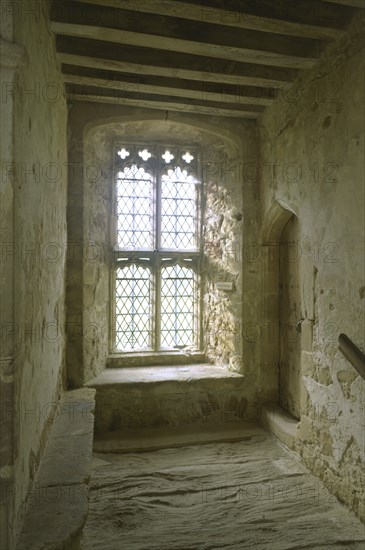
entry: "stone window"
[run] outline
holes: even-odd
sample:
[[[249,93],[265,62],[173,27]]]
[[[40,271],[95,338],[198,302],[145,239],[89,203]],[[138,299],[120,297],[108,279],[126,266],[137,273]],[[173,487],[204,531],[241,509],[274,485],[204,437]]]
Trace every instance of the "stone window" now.
[[[111,232],[114,252],[113,275],[112,325],[115,329],[112,333],[112,348],[114,353],[182,349],[198,350],[201,344],[199,304],[200,300],[201,232],[201,211],[202,187],[199,172],[199,149],[175,145],[125,143],[116,145],[112,227]]]

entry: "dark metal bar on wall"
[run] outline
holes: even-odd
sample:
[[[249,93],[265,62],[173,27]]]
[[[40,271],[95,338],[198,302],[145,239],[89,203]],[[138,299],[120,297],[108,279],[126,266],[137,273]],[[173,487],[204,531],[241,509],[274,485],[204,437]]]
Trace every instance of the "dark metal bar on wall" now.
[[[339,345],[339,349],[352,365],[363,379],[365,379],[365,356],[363,352],[354,344],[348,336],[342,333],[340,334],[338,339]]]

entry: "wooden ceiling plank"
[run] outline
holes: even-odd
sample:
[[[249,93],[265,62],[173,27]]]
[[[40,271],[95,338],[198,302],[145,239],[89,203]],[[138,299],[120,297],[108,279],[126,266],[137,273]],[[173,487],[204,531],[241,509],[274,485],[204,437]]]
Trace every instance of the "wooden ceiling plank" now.
[[[235,73],[224,73],[220,71],[210,70],[194,70],[177,67],[167,67],[149,64],[145,65],[137,63],[98,58],[90,56],[80,55],[63,52],[58,52],[57,56],[61,63],[84,67],[122,72],[133,73],[137,75],[162,76],[179,79],[195,80],[203,82],[212,82],[224,84],[239,85],[246,85],[268,87],[272,87],[283,89],[290,85],[294,80],[290,72],[283,74],[287,74],[287,78],[282,77],[281,79],[275,77],[276,71],[270,67],[258,66],[253,73],[247,75]]]
[[[293,22],[280,19],[258,16],[245,13],[236,12],[222,8],[220,9],[170,0],[159,0],[159,2],[151,2],[151,0],[123,0],[122,6],[119,0],[78,0],[79,2],[96,5],[101,7],[106,6],[140,12],[180,18],[195,21],[211,23],[243,29],[248,29],[260,31],[314,39],[331,40],[336,39],[343,35],[343,31],[339,29]]]
[[[75,74],[69,74],[64,72],[64,81],[70,84],[78,84],[88,86],[95,86],[107,89],[130,92],[131,91],[168,96],[181,97],[187,99],[196,99],[221,102],[238,103],[236,104],[249,103],[253,105],[270,105],[275,99],[275,97],[268,97],[263,88],[246,89],[240,86],[236,86],[232,92],[222,86],[220,92],[216,92],[210,91],[206,83],[202,83],[199,89],[190,89],[184,86],[184,80],[176,81],[174,87],[162,86],[137,82],[131,82],[123,79],[122,75],[119,80],[111,79],[107,80],[96,76],[87,76]],[[179,83],[181,87],[176,87]]]
[[[179,39],[163,36],[150,35],[117,29],[86,25],[58,22],[53,21],[51,25],[54,32],[59,35],[101,40],[118,44],[122,44],[136,46],[144,45],[155,49],[181,52],[189,54],[213,57],[234,61],[269,65],[274,66],[291,68],[306,69],[312,68],[317,61],[315,57],[302,57],[274,53],[270,51],[235,47],[218,44],[205,43],[197,41]]]

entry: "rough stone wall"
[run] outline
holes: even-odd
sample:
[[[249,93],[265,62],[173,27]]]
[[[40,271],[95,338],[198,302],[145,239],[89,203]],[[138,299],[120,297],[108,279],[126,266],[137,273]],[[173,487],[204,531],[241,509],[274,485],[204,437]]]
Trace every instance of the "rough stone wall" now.
[[[70,296],[80,296],[74,319],[82,318],[83,336],[70,347],[68,364],[74,379],[88,380],[104,369],[109,351],[110,315],[108,270],[110,265],[109,228],[111,181],[113,174],[112,144],[114,139],[176,141],[201,145],[203,158],[202,172],[205,188],[204,222],[203,233],[205,243],[203,272],[204,298],[203,302],[204,350],[210,360],[238,371],[247,368],[253,368],[253,361],[249,357],[243,367],[244,348],[242,340],[243,310],[252,274],[245,270],[242,260],[243,241],[257,241],[258,221],[256,197],[258,183],[248,170],[248,178],[243,170],[252,163],[256,164],[256,146],[254,124],[204,117],[198,118],[170,113],[168,122],[160,113],[120,107],[80,104],[72,106],[70,119],[71,149],[70,164],[76,164],[75,176],[70,182],[71,194],[78,199],[69,204],[73,212],[69,218],[76,231],[80,231],[80,220],[83,227],[81,239],[83,251],[77,261],[69,267]],[[215,283],[232,281],[232,290],[218,290]],[[83,278],[79,278],[81,262]]]
[[[16,370],[15,482],[15,510],[20,520],[24,501],[37,468],[47,434],[50,420],[62,388],[65,343],[64,324],[66,234],[67,148],[67,108],[63,90],[63,83],[55,54],[54,39],[49,28],[47,3],[22,1],[16,4],[14,11],[14,41],[26,49],[28,64],[20,73],[14,88],[14,156],[15,178],[14,201],[15,237],[15,288],[14,295]]]
[[[261,201],[263,222],[275,200],[284,204],[298,215],[300,230],[298,257],[301,275],[301,304],[303,317],[301,369],[304,391],[297,445],[298,450],[311,470],[322,478],[330,489],[363,518],[365,513],[364,502],[364,448],[365,383],[339,351],[337,339],[341,332],[346,333],[360,348],[364,348],[365,321],[364,314],[364,160],[364,18],[358,16],[350,32],[339,44],[331,46],[324,54],[318,67],[284,93],[277,103],[267,111],[259,122],[262,171]],[[263,390],[265,383],[265,372],[263,378]]]
[[[257,296],[258,282],[257,272],[248,260],[252,243],[257,242],[258,232],[258,210],[257,195],[258,191],[256,173],[256,143],[253,135],[248,128],[244,128],[242,149],[229,148],[218,141],[214,144],[209,144],[203,149],[204,161],[204,179],[206,198],[204,221],[204,272],[205,282],[203,315],[204,323],[205,351],[209,359],[216,364],[227,366],[232,370],[245,373],[253,383],[254,349],[247,349],[247,343],[244,338],[244,328],[256,307],[252,299]],[[232,290],[222,290],[218,287],[220,282],[232,284]]]
[[[203,312],[205,347],[208,358],[213,362],[224,365],[231,365],[240,369],[242,362],[242,344],[241,340],[242,318],[242,274],[240,258],[242,245],[243,204],[242,182],[235,181],[235,174],[231,167],[241,164],[241,156],[227,148],[214,147],[205,151],[207,157],[204,161],[206,172],[205,188],[206,196],[204,227],[204,281],[205,285]],[[221,282],[231,284],[231,289],[225,290],[218,289]]]

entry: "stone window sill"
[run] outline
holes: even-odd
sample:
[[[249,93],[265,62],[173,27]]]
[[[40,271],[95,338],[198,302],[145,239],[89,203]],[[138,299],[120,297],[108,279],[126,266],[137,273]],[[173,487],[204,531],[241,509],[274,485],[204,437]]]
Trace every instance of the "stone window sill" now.
[[[192,352],[176,351],[169,351],[165,352],[151,352],[129,353],[113,354],[108,357],[107,362],[107,368],[140,367],[152,366],[181,365],[196,363],[205,363],[206,361],[205,355],[201,352],[197,351]]]

